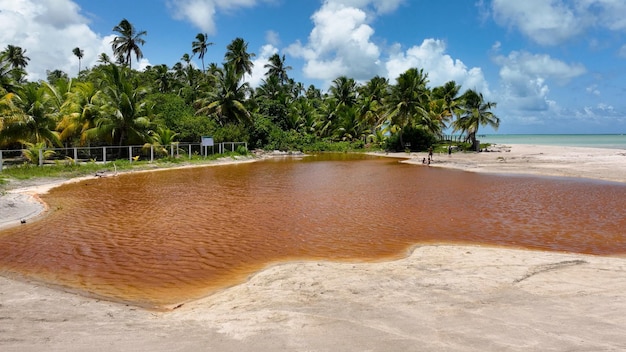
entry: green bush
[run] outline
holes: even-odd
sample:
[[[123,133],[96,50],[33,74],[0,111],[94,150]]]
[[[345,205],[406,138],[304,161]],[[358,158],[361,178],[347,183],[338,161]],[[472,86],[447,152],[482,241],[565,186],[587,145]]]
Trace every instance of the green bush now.
[[[433,145],[438,142],[438,138],[429,132],[419,128],[407,127],[402,132],[402,139],[405,145],[403,147],[400,142],[400,134],[395,134],[388,138],[385,148],[386,150],[397,151],[414,151],[424,151]]]

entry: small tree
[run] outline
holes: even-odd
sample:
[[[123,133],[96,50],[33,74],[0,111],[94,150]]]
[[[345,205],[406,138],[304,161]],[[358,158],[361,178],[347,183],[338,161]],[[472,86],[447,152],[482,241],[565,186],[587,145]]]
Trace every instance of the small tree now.
[[[39,143],[25,143],[26,149],[22,150],[22,156],[29,162],[33,164],[38,165],[44,160],[46,160],[56,154],[53,150],[47,150],[46,142],[41,142]]]

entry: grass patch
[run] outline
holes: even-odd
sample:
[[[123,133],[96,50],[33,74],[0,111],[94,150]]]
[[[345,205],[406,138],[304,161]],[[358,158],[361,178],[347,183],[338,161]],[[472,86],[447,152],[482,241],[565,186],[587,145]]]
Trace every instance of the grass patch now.
[[[97,173],[105,172],[109,173],[133,170],[143,170],[173,167],[190,164],[209,164],[220,158],[234,158],[243,154],[236,152],[226,152],[228,153],[210,155],[206,157],[198,155],[194,155],[190,158],[185,156],[176,158],[169,157],[155,160],[154,162],[138,160],[132,162],[127,159],[121,159],[105,163],[93,162],[76,163],[70,162],[56,162],[52,164],[46,164],[40,167],[36,165],[27,163],[15,166],[5,167],[0,172],[0,192],[5,191],[11,179],[18,180],[66,178],[68,179],[77,177],[93,175]]]

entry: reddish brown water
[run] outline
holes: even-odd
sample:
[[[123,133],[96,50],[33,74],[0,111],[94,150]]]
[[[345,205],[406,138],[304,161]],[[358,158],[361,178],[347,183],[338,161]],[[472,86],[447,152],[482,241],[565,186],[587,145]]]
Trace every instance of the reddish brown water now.
[[[165,307],[207,295],[217,289],[243,281],[249,275],[274,262],[299,259],[378,260],[404,256],[407,250],[416,244],[443,242],[505,245],[529,248],[599,254],[622,255],[626,253],[626,186],[612,183],[532,177],[493,176],[403,164],[391,159],[340,155],[338,160],[327,160],[327,156],[294,161],[288,159],[237,165],[154,172],[99,179],[58,187],[43,197],[52,210],[47,218],[0,233],[0,273],[38,280],[92,295],[148,307]]]

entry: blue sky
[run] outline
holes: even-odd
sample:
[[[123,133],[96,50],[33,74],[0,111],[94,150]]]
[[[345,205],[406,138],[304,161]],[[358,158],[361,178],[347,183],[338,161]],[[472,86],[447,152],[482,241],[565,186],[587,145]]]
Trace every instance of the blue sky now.
[[[147,31],[146,43],[142,48],[144,58],[134,68],[163,64],[173,66],[186,53],[191,54],[191,44],[199,32],[206,33],[212,43],[204,62],[222,63],[226,46],[236,37],[242,37],[248,44],[248,51],[256,54],[254,75],[246,78],[254,87],[262,81],[267,58],[276,52],[286,56],[286,64],[293,67],[288,75],[307,86],[311,83],[324,90],[341,74],[363,82],[377,75],[388,77],[393,84],[397,75],[412,67],[423,68],[429,75],[431,87],[453,79],[465,89],[476,89],[498,105],[494,111],[501,120],[500,133],[626,133],[626,4],[625,0],[457,0],[437,1],[415,0],[48,0],[0,0],[0,48],[10,44],[22,47],[30,59],[28,70],[30,80],[46,79],[46,70],[60,69],[74,77],[78,68],[72,49],[77,46],[84,50],[83,67],[95,65],[100,52],[111,53],[112,28],[126,17],[137,29]],[[493,133],[489,128],[480,132]]]

